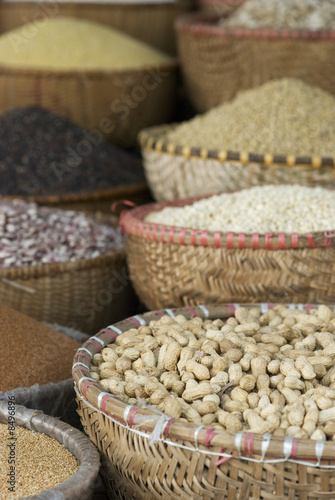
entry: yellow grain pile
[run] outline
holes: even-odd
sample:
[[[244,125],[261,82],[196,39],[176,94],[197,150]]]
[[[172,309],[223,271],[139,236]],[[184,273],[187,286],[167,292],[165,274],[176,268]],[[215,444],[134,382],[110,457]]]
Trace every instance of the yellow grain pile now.
[[[0,35],[0,64],[13,68],[45,69],[65,71],[70,70],[122,70],[143,68],[173,61],[170,57],[144,43],[129,36],[98,23],[69,17],[47,18],[41,23],[30,23]]]

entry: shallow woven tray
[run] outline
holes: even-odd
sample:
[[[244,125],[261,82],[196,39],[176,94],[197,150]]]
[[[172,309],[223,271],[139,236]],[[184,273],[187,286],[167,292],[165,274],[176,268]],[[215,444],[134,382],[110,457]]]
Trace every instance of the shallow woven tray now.
[[[254,302],[315,303],[335,304],[335,286],[333,276],[335,268],[335,232],[321,232],[298,235],[297,233],[261,234],[228,233],[204,231],[146,223],[143,219],[147,215],[166,206],[184,206],[192,203],[194,199],[145,205],[122,213],[120,223],[127,236],[126,249],[128,266],[133,286],[141,301],[150,309],[185,306],[191,306],[203,303],[223,303],[227,302],[250,303]]]
[[[41,412],[31,410],[19,405],[15,405],[15,426],[25,427],[36,432],[43,433],[50,437],[55,439],[75,456],[80,465],[79,470],[69,479],[54,488],[44,491],[37,495],[26,497],[25,498],[40,500],[62,499],[63,500],[92,500],[95,488],[95,484],[99,469],[100,464],[99,455],[95,448],[83,433],[67,424],[55,418],[46,415]],[[8,403],[7,402],[0,402],[0,423],[7,424],[8,420]]]
[[[117,321],[131,314],[137,302],[129,280],[124,246],[112,253],[95,258],[79,260],[72,262],[56,263],[0,269],[0,301],[9,306],[41,321],[55,323],[74,328],[88,334],[92,334],[104,325]],[[106,224],[106,216],[97,214],[96,221]],[[111,216],[107,219],[115,226],[117,219]]]
[[[291,30],[278,30],[227,28],[216,25],[220,18],[218,15],[196,13],[182,16],[175,21],[178,44],[178,49],[182,72],[189,96],[194,105],[199,112],[204,112],[224,101],[231,100],[238,92],[258,86],[272,79],[287,77],[297,78],[335,94],[335,68],[334,63],[335,31],[325,31],[319,32]]]
[[[0,33],[16,28],[27,22],[37,21],[37,25],[45,19],[57,16],[68,16],[87,19],[105,24],[113,28],[118,29],[155,47],[167,53],[176,54],[175,36],[173,30],[173,22],[176,17],[192,9],[192,0],[180,0],[169,2],[155,2],[144,3],[136,2],[130,3],[114,2],[56,2],[52,1],[44,2],[14,1],[0,1]]]
[[[176,127],[176,124],[153,127],[143,131],[139,134],[139,140],[142,150],[143,164],[150,189],[156,201],[162,201],[201,195],[222,190],[234,191],[258,185],[277,184],[298,184],[306,186],[322,186],[328,188],[335,188],[335,158],[309,157],[301,157],[278,155],[236,152],[223,150],[215,150],[172,144],[165,139],[166,133]]]
[[[172,499],[177,500],[288,500],[309,500],[319,498],[335,499],[335,452],[334,443],[263,436],[247,432],[235,434],[215,430],[211,427],[181,422],[152,411],[128,405],[118,398],[106,392],[91,378],[88,368],[93,355],[115,340],[117,335],[131,328],[147,324],[165,314],[172,316],[182,314],[190,319],[197,316],[214,319],[234,316],[235,304],[216,306],[208,306],[151,312],[129,318],[103,330],[84,344],[74,357],[73,374],[82,424],[86,433],[99,449],[111,499],[136,500]],[[261,304],[262,312],[272,308],[273,304]],[[300,305],[301,310],[311,308]],[[152,439],[154,429],[157,440]]]
[[[142,70],[124,71],[67,71],[35,70],[16,69],[0,66],[0,114],[16,107],[32,105],[38,105],[70,120],[76,124],[87,129],[97,129],[104,134],[104,138],[122,147],[131,148],[135,146],[138,132],[146,127],[168,121],[172,115],[175,96],[176,78],[176,61],[170,64],[166,63]],[[128,97],[131,104],[131,108],[123,103],[123,96]]]
[[[127,186],[120,186],[116,188],[107,190],[95,191],[88,193],[71,194],[36,196],[6,196],[7,199],[21,198],[29,202],[35,202],[41,205],[54,207],[66,210],[76,210],[88,212],[98,212],[111,215],[111,206],[114,202],[125,199],[134,203],[139,204],[150,202],[152,198],[147,184],[144,182]]]

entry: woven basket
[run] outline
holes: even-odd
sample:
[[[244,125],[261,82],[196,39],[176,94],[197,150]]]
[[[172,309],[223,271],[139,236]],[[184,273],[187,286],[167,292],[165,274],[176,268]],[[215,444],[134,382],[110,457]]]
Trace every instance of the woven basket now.
[[[165,138],[166,133],[177,125],[164,125],[143,130],[138,137],[142,148],[143,164],[150,189],[156,201],[162,201],[202,195],[222,190],[233,191],[248,188],[256,185],[279,184],[298,184],[311,187],[316,186],[322,186],[328,188],[335,188],[335,158],[307,157],[299,157],[280,155],[251,154],[221,150],[212,150],[173,144],[168,142]]]
[[[44,19],[57,16],[68,16],[87,19],[104,24],[112,28],[120,30],[153,46],[167,53],[176,54],[175,36],[173,30],[173,22],[176,17],[191,10],[192,6],[192,0],[162,1],[145,3],[135,2],[64,2],[15,1],[11,0],[0,2],[0,33],[14,29],[28,22],[42,23]]]
[[[238,92],[258,86],[272,79],[287,77],[299,78],[307,83],[321,88],[335,95],[335,81],[334,48],[335,32],[288,31],[257,29],[227,29],[216,24],[220,19],[217,15],[205,14],[190,14],[180,17],[175,23],[181,67],[185,83],[191,100],[199,112],[204,112],[226,101],[231,100]]]
[[[229,14],[242,4],[246,0],[198,0],[197,3],[200,8],[204,11],[214,13],[220,16],[224,16]]]
[[[114,340],[119,333],[138,326],[147,324],[167,313],[172,316],[182,314],[188,318],[199,316],[205,318],[228,318],[234,314],[234,304],[151,312],[130,318],[105,329],[85,343],[77,352],[73,372],[80,416],[85,431],[101,452],[103,468],[108,481],[110,499],[135,500],[171,499],[178,500],[257,500],[309,500],[317,498],[335,499],[334,469],[335,465],[335,450],[332,442],[322,443],[316,441],[264,436],[246,432],[235,435],[209,427],[198,426],[162,416],[149,410],[131,406],[103,390],[91,377],[88,369],[92,356]],[[262,311],[266,311],[272,305],[262,304]],[[152,434],[155,428],[155,438]]]
[[[335,268],[335,232],[308,233],[303,235],[283,233],[275,234],[245,234],[213,232],[158,225],[144,222],[144,217],[153,211],[159,210],[166,206],[184,206],[192,203],[195,199],[140,206],[122,214],[120,222],[123,230],[127,235],[126,249],[128,266],[133,286],[141,301],[150,309],[185,306],[193,306],[200,303],[216,303],[235,302],[240,303],[269,302],[316,303],[335,304],[335,286],[332,272]]]
[[[67,424],[55,418],[45,415],[41,412],[28,409],[20,405],[15,406],[15,426],[24,427],[33,431],[45,434],[50,437],[55,439],[75,456],[80,465],[79,470],[69,479],[54,488],[44,491],[37,495],[27,497],[26,498],[37,500],[49,500],[53,499],[72,500],[92,500],[94,492],[96,480],[98,475],[100,463],[98,452],[83,433]],[[8,403],[7,402],[0,402],[0,423],[4,424],[8,424]]]
[[[88,334],[92,334],[104,325],[117,321],[131,314],[137,302],[130,283],[126,263],[125,249],[121,247],[112,253],[99,257],[68,262],[36,265],[0,269],[0,302],[41,321],[55,323],[74,328]],[[97,222],[106,223],[106,217],[98,213],[96,217]],[[115,225],[118,219],[111,217],[107,219]]]
[[[142,70],[124,71],[75,71],[69,72],[61,71],[12,69],[8,67],[0,66],[0,114],[17,107],[32,105],[38,105],[70,120],[74,123],[87,129],[96,129],[102,132],[105,139],[123,147],[130,148],[135,147],[138,132],[146,127],[164,122],[170,119],[174,104],[176,81],[176,62],[172,62]],[[123,101],[124,96],[128,98],[130,105],[125,105]]]
[[[96,213],[99,212],[106,215],[111,213],[111,205],[115,202],[122,200],[127,200],[140,205],[152,201],[149,188],[145,182],[126,186],[122,186],[112,189],[101,191],[96,191],[88,193],[56,195],[36,196],[30,196],[26,197],[20,196],[6,196],[7,199],[23,199],[28,202],[34,202],[40,205],[49,206],[66,210],[73,210]]]

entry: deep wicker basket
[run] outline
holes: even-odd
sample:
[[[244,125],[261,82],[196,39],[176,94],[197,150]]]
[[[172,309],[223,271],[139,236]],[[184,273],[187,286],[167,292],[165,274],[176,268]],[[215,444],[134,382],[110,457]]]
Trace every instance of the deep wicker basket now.
[[[130,148],[135,146],[138,132],[146,127],[164,122],[169,120],[173,111],[176,87],[176,63],[173,59],[172,62],[141,70],[117,71],[62,71],[17,69],[0,66],[0,114],[19,106],[38,105],[70,120],[74,123],[87,129],[96,129],[102,132],[105,139],[123,147]],[[122,104],[124,96],[128,97],[129,105]]]
[[[41,321],[55,323],[74,328],[88,334],[92,334],[104,325],[117,321],[131,314],[137,302],[129,280],[124,245],[115,249],[112,253],[99,257],[68,262],[35,265],[0,269],[0,301],[9,306]],[[97,214],[96,218],[98,222],[117,224],[119,219]]]
[[[156,201],[162,201],[202,195],[222,190],[233,191],[248,188],[256,185],[279,184],[298,184],[311,187],[318,186],[329,188],[335,188],[335,158],[309,157],[296,157],[292,155],[278,155],[236,152],[223,150],[215,150],[172,144],[165,139],[166,133],[177,125],[164,125],[143,130],[138,137],[142,150],[143,164],[146,176],[151,191]]]
[[[143,41],[167,53],[176,54],[176,46],[173,25],[174,19],[178,16],[191,10],[192,6],[192,0],[161,1],[139,2],[135,1],[131,2],[109,1],[88,2],[84,1],[80,2],[58,2],[47,0],[49,2],[4,0],[0,2],[0,33],[14,29],[28,22],[36,21],[36,25],[44,19],[57,16],[68,16],[87,19],[104,24],[112,28],[117,29]]]
[[[335,495],[334,469],[335,465],[334,443],[257,435],[250,432],[234,434],[172,419],[152,410],[131,406],[102,389],[90,376],[89,367],[92,356],[116,339],[117,335],[131,328],[145,325],[167,313],[172,316],[182,314],[189,319],[198,316],[205,318],[228,318],[234,314],[235,305],[230,305],[210,306],[151,312],[130,318],[105,329],[85,343],[75,356],[73,374],[80,416],[85,431],[101,453],[103,469],[107,479],[110,499],[136,500],[172,499],[177,500],[202,499],[223,500],[288,500],[311,500],[317,498],[334,499]],[[263,313],[273,305],[261,304]]]
[[[175,26],[177,34],[178,48],[182,72],[189,96],[194,105],[199,112],[204,112],[226,101],[231,100],[238,92],[261,85],[269,80],[286,77],[294,77],[335,94],[335,80],[334,49],[335,31],[314,32],[308,31],[249,29],[229,29],[217,24],[220,18],[216,15],[199,13],[182,16],[176,20]]]
[[[192,306],[203,303],[218,303],[233,302],[240,303],[269,302],[335,304],[335,288],[332,271],[335,267],[335,231],[300,235],[296,233],[262,234],[227,233],[196,230],[189,228],[165,226],[144,222],[145,216],[166,206],[183,206],[193,203],[193,199],[140,206],[122,214],[120,222],[123,230],[127,235],[126,249],[128,266],[133,286],[141,301],[150,309],[173,307]]]
[[[44,491],[39,494],[27,497],[26,498],[37,500],[49,500],[53,499],[72,500],[92,500],[96,485],[96,481],[98,474],[100,465],[99,454],[87,437],[82,432],[59,420],[44,414],[40,412],[28,409],[20,405],[15,405],[15,426],[25,427],[36,432],[42,433],[56,440],[74,455],[80,465],[79,470],[70,478],[54,488]],[[0,423],[4,424],[8,424],[8,403],[7,402],[0,402]]]
[[[197,3],[200,8],[201,9],[206,12],[214,13],[219,16],[225,16],[229,14],[241,5],[245,0],[198,0]]]

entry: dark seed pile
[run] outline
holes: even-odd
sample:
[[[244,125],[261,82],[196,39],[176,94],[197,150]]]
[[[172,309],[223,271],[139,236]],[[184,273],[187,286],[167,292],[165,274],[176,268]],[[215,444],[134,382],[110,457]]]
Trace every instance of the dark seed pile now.
[[[145,181],[143,167],[139,158],[104,141],[100,130],[96,129],[90,131],[81,128],[47,110],[35,106],[14,109],[0,116],[0,195],[37,196],[86,193],[98,190],[112,189],[120,186],[140,183]]]

